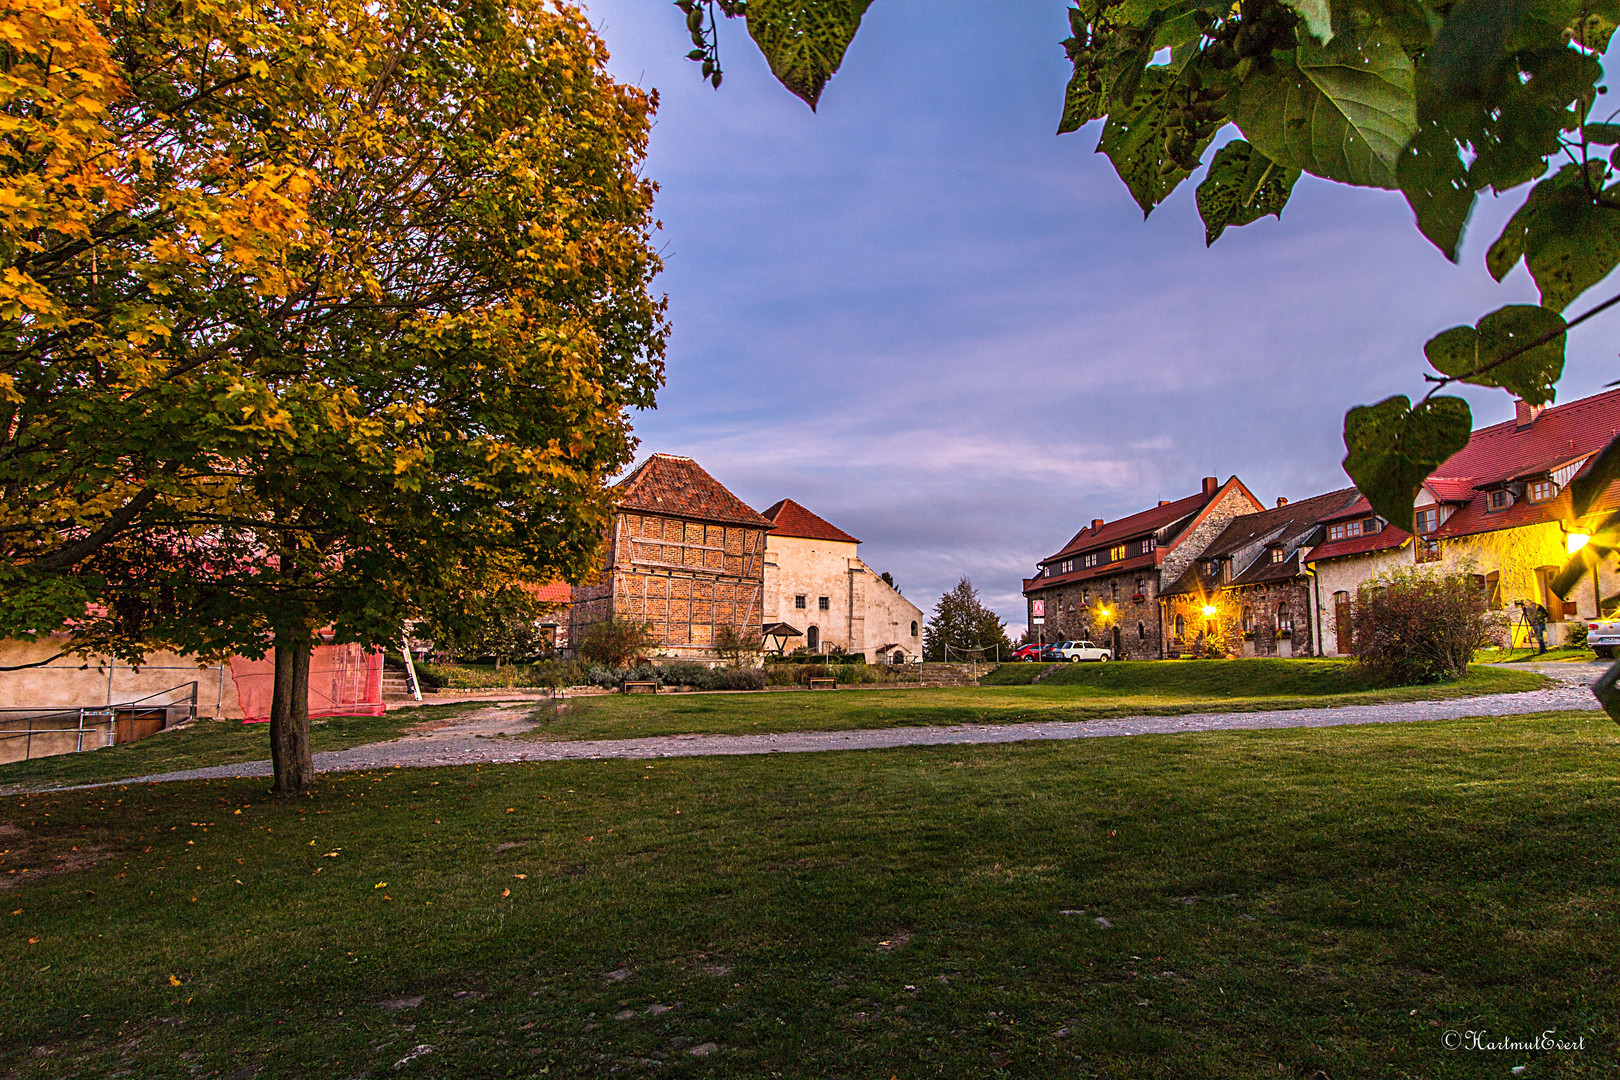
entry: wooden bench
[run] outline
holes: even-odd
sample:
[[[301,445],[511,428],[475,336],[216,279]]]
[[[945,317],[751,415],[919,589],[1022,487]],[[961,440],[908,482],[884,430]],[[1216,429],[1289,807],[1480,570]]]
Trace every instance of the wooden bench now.
[[[658,693],[658,684],[656,680],[637,681],[627,680],[622,685],[622,693],[628,694],[636,692]]]
[[[808,680],[809,689],[814,690],[831,690],[837,688],[837,684],[836,679],[828,677],[813,677]]]

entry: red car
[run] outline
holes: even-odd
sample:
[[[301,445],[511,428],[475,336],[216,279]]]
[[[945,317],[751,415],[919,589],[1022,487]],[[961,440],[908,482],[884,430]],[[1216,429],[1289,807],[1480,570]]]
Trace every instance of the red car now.
[[[1031,643],[1017,649],[1011,655],[1011,660],[1022,662],[1032,662],[1043,658],[1043,652],[1051,647]]]

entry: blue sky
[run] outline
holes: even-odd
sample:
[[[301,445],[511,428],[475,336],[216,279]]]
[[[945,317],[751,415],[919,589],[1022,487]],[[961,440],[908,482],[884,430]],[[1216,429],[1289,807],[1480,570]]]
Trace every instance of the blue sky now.
[[[699,79],[679,10],[664,0],[593,0],[587,12],[613,52],[612,73],[661,94],[646,173],[660,185],[657,212],[673,332],[659,408],[636,416],[641,452],[687,453],[756,508],[788,496],[863,539],[862,556],[924,610],[965,574],[1018,634],[1024,628],[1019,579],[1093,517],[1112,519],[1196,491],[1203,475],[1238,476],[1266,503],[1343,487],[1342,415],[1351,405],[1424,392],[1422,345],[1435,332],[1536,294],[1521,266],[1500,286],[1487,275],[1482,258],[1519,196],[1477,207],[1459,266],[1450,264],[1418,234],[1400,195],[1302,179],[1283,217],[1232,230],[1206,251],[1190,180],[1146,221],[1096,145],[1099,126],[1054,136],[1068,66],[1058,42],[1067,34],[1063,3],[877,0],[815,113],[776,84],[739,21],[721,25],[725,82],[718,92]],[[1574,332],[1560,401],[1588,395],[1613,378],[1603,320]],[[1510,417],[1513,405],[1503,392],[1467,391],[1478,426]]]

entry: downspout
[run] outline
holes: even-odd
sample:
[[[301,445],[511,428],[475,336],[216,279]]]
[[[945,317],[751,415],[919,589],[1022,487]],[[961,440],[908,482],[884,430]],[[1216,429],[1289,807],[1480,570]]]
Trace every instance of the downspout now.
[[[1325,656],[1325,652],[1322,647],[1321,624],[1320,581],[1313,568],[1301,558],[1301,566],[1310,581],[1311,609],[1312,607],[1310,627],[1314,636],[1313,645],[1316,651],[1308,655]]]

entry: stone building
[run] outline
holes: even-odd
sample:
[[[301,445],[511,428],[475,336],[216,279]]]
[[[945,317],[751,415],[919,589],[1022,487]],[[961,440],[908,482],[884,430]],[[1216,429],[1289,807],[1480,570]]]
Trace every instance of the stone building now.
[[[789,499],[781,500],[762,513],[774,525],[766,540],[763,617],[765,624],[785,624],[803,637],[789,639],[788,648],[803,647],[813,652],[834,651],[865,655],[869,663],[897,663],[921,659],[923,613],[858,557],[859,540]]]
[[[1620,483],[1609,485],[1581,519],[1575,518],[1568,484],[1588,470],[1598,453],[1620,430],[1620,389],[1544,409],[1518,402],[1514,419],[1474,431],[1467,446],[1445,462],[1424,483],[1416,499],[1416,536],[1379,519],[1363,499],[1326,524],[1325,537],[1304,559],[1314,576],[1313,617],[1326,654],[1347,654],[1351,604],[1362,586],[1390,568],[1429,563],[1474,574],[1492,606],[1516,618],[1519,601],[1543,604],[1550,612],[1549,645],[1562,640],[1572,620],[1613,614],[1620,599],[1620,574],[1611,555],[1595,559],[1587,575],[1564,597],[1551,590],[1552,578],[1608,513],[1620,507]],[[1520,624],[1510,629],[1517,644],[1526,643],[1526,629]]]
[[[1169,655],[1170,634],[1159,598],[1162,589],[1179,579],[1232,518],[1264,509],[1236,476],[1221,485],[1216,477],[1207,477],[1200,492],[1112,522],[1094,519],[1055,554],[1039,562],[1038,575],[1023,582],[1030,628],[1040,641],[1088,640],[1111,647],[1117,659],[1161,658]]]
[[[1162,595],[1171,655],[1288,657],[1319,654],[1318,641],[1313,629],[1311,582],[1302,560],[1327,531],[1324,522],[1362,500],[1355,488],[1348,488],[1292,503],[1280,497],[1275,508],[1235,517]]]
[[[766,536],[773,524],[744,503],[688,457],[655,453],[613,488],[617,510],[609,530],[602,569],[593,581],[572,587],[569,635],[576,648],[588,626],[611,617],[652,624],[656,656],[716,662],[715,634],[722,626],[756,634],[761,626]]]

